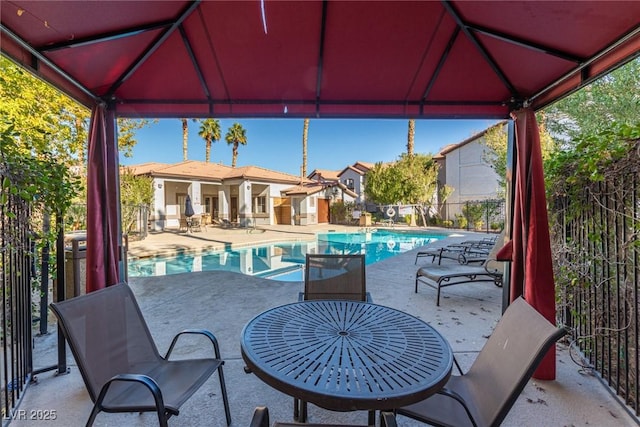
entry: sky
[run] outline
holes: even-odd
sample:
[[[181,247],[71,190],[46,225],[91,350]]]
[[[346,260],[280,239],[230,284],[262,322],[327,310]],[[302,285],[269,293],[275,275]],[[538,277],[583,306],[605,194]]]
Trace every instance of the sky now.
[[[315,169],[341,170],[357,161],[374,163],[393,161],[406,151],[408,120],[376,119],[310,119],[308,134],[307,163],[307,175]],[[302,164],[302,141],[303,119],[220,119],[222,139],[212,145],[210,161],[231,166],[232,148],[223,138],[234,122],[240,123],[246,131],[247,145],[238,147],[237,167],[251,165],[299,176]],[[182,125],[180,119],[163,119],[136,132],[137,143],[130,158],[120,155],[120,165],[131,165],[149,162],[176,163],[182,161]],[[446,145],[458,143],[496,123],[496,120],[416,120],[414,152],[436,154]],[[205,142],[198,134],[200,124],[189,120],[188,160],[205,160]]]

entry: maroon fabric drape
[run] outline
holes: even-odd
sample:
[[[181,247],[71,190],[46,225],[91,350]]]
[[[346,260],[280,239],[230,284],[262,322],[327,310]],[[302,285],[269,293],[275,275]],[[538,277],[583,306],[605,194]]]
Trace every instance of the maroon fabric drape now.
[[[119,282],[118,205],[118,155],[115,131],[115,115],[113,110],[109,109],[104,105],[97,105],[92,112],[89,135],[88,165],[87,172],[87,251],[86,255],[87,279],[87,293]]]
[[[555,324],[556,309],[555,304],[555,289],[553,273],[542,159],[539,132],[534,111],[530,109],[524,109],[511,114],[515,120],[517,152],[517,161],[514,184],[515,193],[513,227],[511,240],[498,254],[499,259],[511,260],[510,293],[511,302],[521,295],[548,320]],[[556,366],[555,361],[555,346],[552,346],[533,376],[538,379],[545,380],[555,379]]]

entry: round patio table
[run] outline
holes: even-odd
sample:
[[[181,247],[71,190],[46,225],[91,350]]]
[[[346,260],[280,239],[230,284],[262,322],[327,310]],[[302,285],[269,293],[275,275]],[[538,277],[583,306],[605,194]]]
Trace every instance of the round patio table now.
[[[434,328],[417,318],[396,309],[363,302],[322,300],[298,302],[273,308],[258,315],[246,324],[241,334],[241,349],[243,358],[249,369],[270,386],[293,397],[330,410],[341,411],[390,409],[418,402],[430,396],[443,387],[451,373],[453,357],[449,344]]]

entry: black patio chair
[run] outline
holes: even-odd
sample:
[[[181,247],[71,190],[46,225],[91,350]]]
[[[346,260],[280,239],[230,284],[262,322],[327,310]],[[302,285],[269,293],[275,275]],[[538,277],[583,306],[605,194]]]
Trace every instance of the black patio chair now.
[[[306,254],[305,265],[305,291],[299,294],[299,300],[313,300],[330,299],[372,302],[371,294],[366,291],[365,254]],[[294,398],[294,419],[304,422],[307,417],[307,403]],[[376,417],[374,412],[370,414],[370,419]]]
[[[91,426],[99,412],[157,412],[160,426],[167,426],[168,417],[179,414],[179,409],[185,401],[193,395],[214,372],[218,371],[227,424],[231,424],[231,419],[219,348],[217,340],[211,332],[204,330],[185,330],[175,336],[165,356],[160,355],[137,303],[133,293],[127,284],[122,283],[61,302],[50,304],[76,361],[86,387],[94,406],[86,425]],[[179,338],[184,334],[198,334],[207,338],[212,346],[215,357],[180,360],[168,360]]]
[[[371,295],[366,291],[365,258],[364,254],[307,254],[305,260],[305,290],[299,294],[299,300],[311,300],[330,299],[364,301],[372,302]]]
[[[462,427],[472,426],[476,427],[499,426],[510,410],[537,367],[547,352],[567,331],[552,324],[520,297],[509,306],[471,367],[466,374],[456,376],[452,375],[443,389],[436,394],[418,403],[396,409],[396,413],[436,426],[445,427],[455,426]]]
[[[269,411],[267,407],[257,407],[254,412],[250,427],[270,427]],[[380,427],[395,427],[397,426],[394,414],[390,412],[381,412],[380,421]],[[296,423],[287,423],[275,422],[272,427],[332,427],[332,425],[324,424]],[[345,427],[344,423],[337,425],[333,425],[336,427]]]

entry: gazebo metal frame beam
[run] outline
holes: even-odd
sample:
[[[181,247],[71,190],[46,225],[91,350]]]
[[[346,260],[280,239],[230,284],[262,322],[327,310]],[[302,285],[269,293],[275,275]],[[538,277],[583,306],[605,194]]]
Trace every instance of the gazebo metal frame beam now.
[[[519,93],[493,58],[471,30],[469,28],[467,23],[463,21],[457,9],[447,0],[442,0],[443,6],[452,17],[458,26],[476,48],[481,55],[489,65],[512,95],[516,99],[521,97]]]
[[[146,32],[153,31],[169,27],[176,21],[173,20],[168,20],[166,21],[158,22],[118,31],[110,32],[80,39],[77,39],[40,47],[36,49],[41,52],[51,52],[63,49],[80,47],[98,43],[104,42],[135,36]]]
[[[185,48],[200,82],[203,91],[207,99],[210,100],[211,98],[210,91],[207,84],[203,74],[202,69],[194,54],[192,46],[182,24],[178,28],[183,42],[185,46]],[[212,113],[213,104],[209,102],[210,108],[210,113]]]
[[[318,116],[320,111],[320,97],[322,85],[322,80],[324,60],[324,52],[326,29],[327,16],[328,0],[324,0],[322,6],[322,12],[320,34],[319,46],[318,63],[317,70],[316,93],[316,116]]]
[[[183,22],[198,6],[200,4],[200,0],[195,0],[187,6],[178,14],[178,18],[173,22],[171,26],[165,29],[150,45],[131,65],[115,82],[107,92],[107,97],[112,97],[116,90],[144,63]]]
[[[579,63],[583,62],[585,58],[575,56],[563,51],[539,44],[517,37],[481,26],[467,24],[467,28],[473,32],[483,34],[496,39],[532,50],[557,57],[570,62]]]
[[[38,62],[40,62],[46,65],[57,73],[62,78],[77,88],[83,93],[96,102],[102,102],[101,98],[96,95],[90,90],[47,58],[41,53],[19,37],[4,25],[0,22],[0,30],[32,56],[33,60],[32,66],[34,71],[37,71],[39,67]]]
[[[566,97],[585,86],[587,84],[601,77],[607,73],[603,72],[594,74],[587,77],[584,72],[593,64],[605,56],[612,51],[623,45],[628,41],[640,35],[640,24],[622,36],[616,41],[562,76],[538,92],[529,97],[527,101],[530,103],[568,79],[574,76],[577,72],[581,72],[581,84],[577,86],[572,90],[564,94],[562,98]],[[620,65],[627,63],[640,56],[640,50],[633,55],[628,56]],[[550,103],[559,100],[554,98],[553,100],[541,105],[537,105],[535,109],[542,109]],[[607,69],[618,68],[609,66]]]
[[[440,74],[441,70],[446,62],[447,59],[460,32],[460,27],[456,27],[448,42],[446,47],[442,54],[434,72],[429,81],[421,99],[420,104],[420,114],[423,115],[423,108],[426,102],[426,100],[432,88]]]

